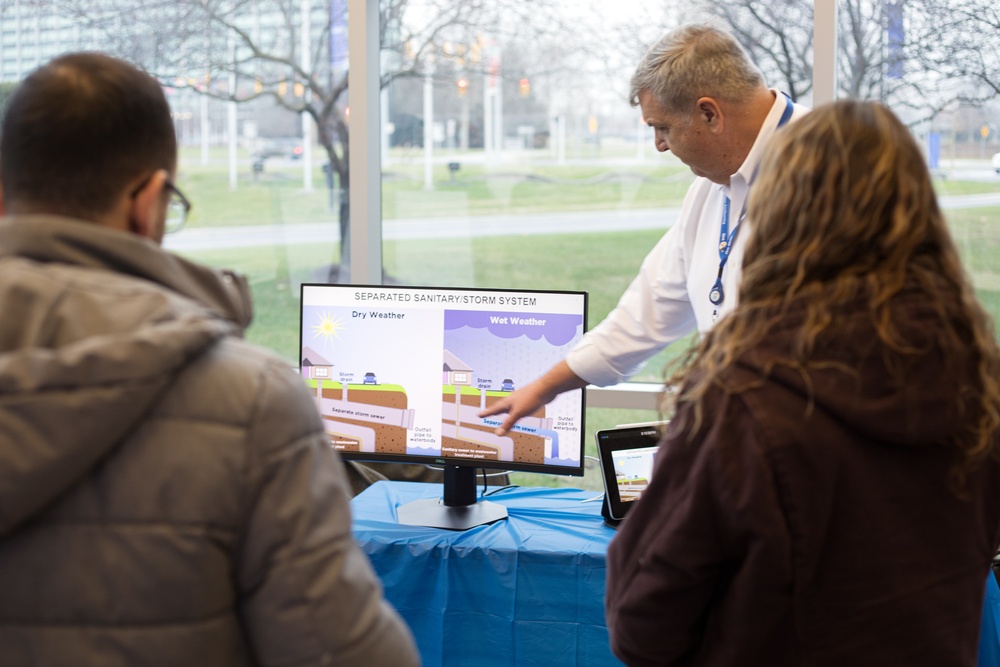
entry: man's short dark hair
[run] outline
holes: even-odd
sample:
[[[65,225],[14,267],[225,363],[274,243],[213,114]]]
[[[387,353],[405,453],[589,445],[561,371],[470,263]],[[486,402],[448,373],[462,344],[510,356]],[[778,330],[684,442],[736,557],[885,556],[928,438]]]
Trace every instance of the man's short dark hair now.
[[[145,174],[164,168],[172,173],[176,165],[177,147],[169,106],[159,83],[129,63],[96,52],[66,54],[39,68],[20,83],[7,108],[0,135],[0,179],[8,209],[59,214],[88,219],[107,213],[126,187]]]

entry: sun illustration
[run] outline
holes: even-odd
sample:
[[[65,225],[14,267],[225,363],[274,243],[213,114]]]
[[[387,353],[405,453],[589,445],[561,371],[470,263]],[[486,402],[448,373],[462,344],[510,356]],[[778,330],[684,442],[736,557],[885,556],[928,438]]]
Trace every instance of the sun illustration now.
[[[324,311],[320,318],[319,324],[313,326],[314,332],[314,337],[318,338],[322,337],[328,344],[335,338],[339,339],[339,333],[343,328],[340,319]]]

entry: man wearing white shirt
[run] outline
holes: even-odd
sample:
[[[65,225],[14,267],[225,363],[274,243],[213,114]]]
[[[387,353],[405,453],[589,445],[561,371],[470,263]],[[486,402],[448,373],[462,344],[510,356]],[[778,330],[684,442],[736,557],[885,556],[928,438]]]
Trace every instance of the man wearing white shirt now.
[[[745,234],[740,234],[748,192],[767,141],[779,127],[807,112],[784,95],[766,87],[762,75],[732,36],[710,25],[685,25],[667,34],[646,53],[631,79],[630,104],[640,107],[644,121],[654,129],[657,151],[671,151],[698,176],[687,192],[678,221],[646,257],[639,272],[608,317],[587,334],[570,353],[543,376],[492,405],[481,416],[507,413],[496,434],[505,434],[521,417],[531,414],[563,392],[589,385],[608,386],[625,380],[637,373],[644,362],[669,344],[697,329],[701,335],[736,304]]]

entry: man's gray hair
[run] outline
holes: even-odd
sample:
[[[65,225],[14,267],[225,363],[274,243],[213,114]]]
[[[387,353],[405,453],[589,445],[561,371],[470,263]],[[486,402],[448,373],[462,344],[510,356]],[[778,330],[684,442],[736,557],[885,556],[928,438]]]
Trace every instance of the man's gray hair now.
[[[669,32],[648,50],[632,76],[629,97],[630,104],[637,107],[640,93],[647,90],[669,111],[678,112],[688,109],[701,97],[706,96],[737,103],[749,99],[753,93],[765,85],[762,73],[751,61],[737,40],[727,32],[708,24],[688,24]]]

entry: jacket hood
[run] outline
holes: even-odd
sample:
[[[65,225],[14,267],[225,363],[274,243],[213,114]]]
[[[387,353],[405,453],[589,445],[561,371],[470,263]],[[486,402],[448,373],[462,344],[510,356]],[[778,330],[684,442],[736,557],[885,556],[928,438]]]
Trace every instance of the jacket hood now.
[[[8,217],[0,221],[0,258],[16,256],[44,263],[59,263],[110,271],[151,281],[189,298],[237,324],[241,332],[252,322],[253,314],[249,288],[245,277],[234,272],[200,265],[165,251],[158,245],[144,238],[103,228],[94,224],[57,216],[33,215]]]
[[[154,244],[132,236],[72,220],[37,216],[0,220],[0,400],[0,537],[51,503],[84,476],[128,436],[190,361],[223,337],[241,331],[244,320],[249,321],[249,299],[240,297],[246,283],[166,253]]]
[[[791,306],[786,321],[773,329],[760,347],[743,355],[738,365],[758,378],[768,371],[773,381],[792,395],[792,401],[806,410],[821,410],[862,437],[889,445],[912,446],[939,445],[958,435],[964,424],[959,396],[976,397],[975,363],[973,342],[945,349],[934,336],[942,330],[942,315],[928,305],[931,297],[909,291],[894,298],[891,309],[901,339],[920,352],[913,354],[901,354],[884,343],[877,334],[866,304],[859,301],[835,313],[828,335],[820,341],[812,357],[816,362],[807,373],[787,363],[806,311],[800,304]]]

